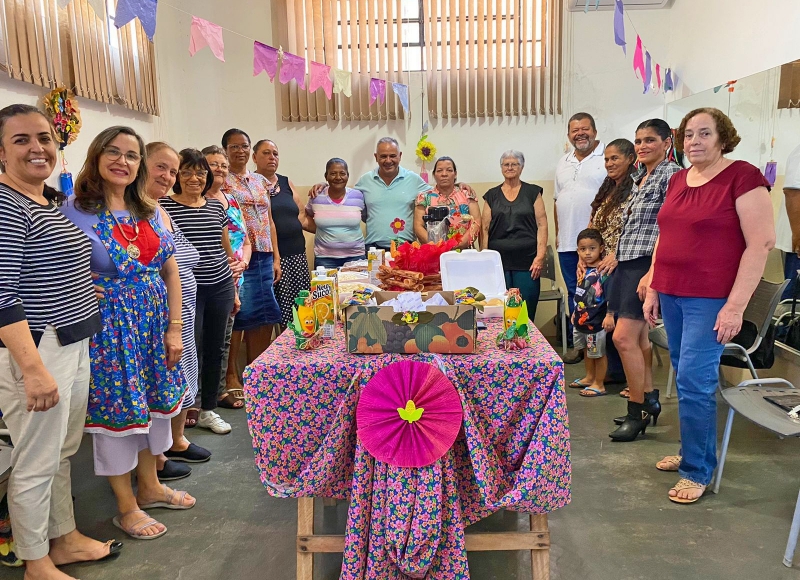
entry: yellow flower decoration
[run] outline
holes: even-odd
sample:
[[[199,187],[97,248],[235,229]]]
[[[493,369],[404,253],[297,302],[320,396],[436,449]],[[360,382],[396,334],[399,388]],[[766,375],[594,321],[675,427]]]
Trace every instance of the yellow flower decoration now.
[[[421,139],[417,144],[416,153],[417,157],[426,162],[431,162],[435,158],[436,152],[436,147],[429,141],[425,139]]]

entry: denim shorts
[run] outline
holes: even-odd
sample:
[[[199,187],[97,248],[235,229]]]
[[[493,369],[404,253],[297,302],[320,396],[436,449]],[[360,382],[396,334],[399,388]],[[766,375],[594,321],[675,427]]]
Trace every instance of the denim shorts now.
[[[239,296],[241,303],[241,308],[234,321],[233,330],[250,330],[270,324],[277,324],[281,322],[281,312],[275,296],[274,289],[273,253],[253,251],[248,269],[243,277],[243,283],[239,289]]]

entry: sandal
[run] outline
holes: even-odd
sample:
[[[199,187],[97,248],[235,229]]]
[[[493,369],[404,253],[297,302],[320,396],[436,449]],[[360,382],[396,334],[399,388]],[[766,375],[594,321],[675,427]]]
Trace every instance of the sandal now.
[[[603,391],[593,387],[587,387],[579,392],[579,395],[583,397],[590,398],[599,397],[607,395],[607,392],[603,390]]]
[[[231,389],[224,391],[224,395],[217,401],[218,406],[227,409],[240,409],[244,407],[244,403],[243,398],[235,397],[234,391],[244,392],[240,389]]]
[[[197,424],[199,417],[199,410],[195,409],[189,409],[186,417],[185,424],[185,428],[194,428]]]
[[[244,392],[242,388],[229,388],[231,389],[226,389],[227,392],[233,395],[236,399],[240,400],[244,400],[245,396],[244,397]]]
[[[571,383],[569,384],[569,388],[573,388],[586,389],[591,386],[590,385],[590,384],[580,382],[580,380],[576,379]]]
[[[678,471],[679,469],[682,458],[681,456],[666,456],[660,461],[656,464],[656,468],[661,471],[674,472]]]
[[[160,537],[167,533],[166,527],[159,533],[152,535],[145,535],[140,533],[146,528],[154,526],[161,523],[151,517],[144,511],[140,509],[131,511],[114,517],[112,523],[132,538],[140,540],[152,540]],[[121,520],[126,516],[135,513],[140,513],[144,516],[136,522],[126,528],[122,525]]]
[[[164,500],[154,502],[144,505],[139,505],[143,509],[151,509],[162,508],[176,510],[185,510],[190,509],[196,505],[196,499],[189,505],[183,505],[187,495],[187,491],[176,491],[169,488],[163,484]]]
[[[630,392],[628,387],[626,387],[620,391],[619,396],[623,398],[628,399],[630,396]]]
[[[701,494],[692,499],[685,499],[674,496],[668,495],[669,500],[675,503],[684,504],[688,504],[696,502],[703,494],[707,486],[699,484],[690,480],[682,478],[670,489],[677,492],[688,489],[697,489],[701,490]]]

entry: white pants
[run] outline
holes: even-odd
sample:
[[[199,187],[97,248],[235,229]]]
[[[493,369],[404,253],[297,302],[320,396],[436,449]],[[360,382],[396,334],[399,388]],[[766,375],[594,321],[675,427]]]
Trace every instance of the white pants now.
[[[72,501],[69,458],[77,452],[81,442],[86,416],[90,378],[89,339],[66,346],[61,346],[53,328],[48,326],[37,348],[46,368],[57,382],[60,399],[56,406],[44,412],[28,412],[22,373],[6,348],[0,348],[0,406],[14,446],[8,492],[8,502],[17,554],[23,560],[41,559],[49,553],[49,540],[63,536],[76,528]]]

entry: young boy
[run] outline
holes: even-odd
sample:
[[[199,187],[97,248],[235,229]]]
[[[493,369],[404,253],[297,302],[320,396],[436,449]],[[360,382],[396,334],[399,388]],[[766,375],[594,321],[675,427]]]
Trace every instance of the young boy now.
[[[576,349],[584,349],[586,376],[573,382],[569,387],[582,389],[579,394],[585,397],[596,397],[606,395],[604,384],[607,369],[606,346],[606,331],[603,326],[608,327],[607,314],[610,318],[611,326],[613,330],[613,317],[607,311],[605,287],[608,276],[600,274],[597,268],[603,255],[604,245],[602,236],[598,230],[589,228],[581,231],[577,238],[578,254],[586,266],[583,278],[579,277],[574,297],[575,307],[572,317],[574,345]]]

